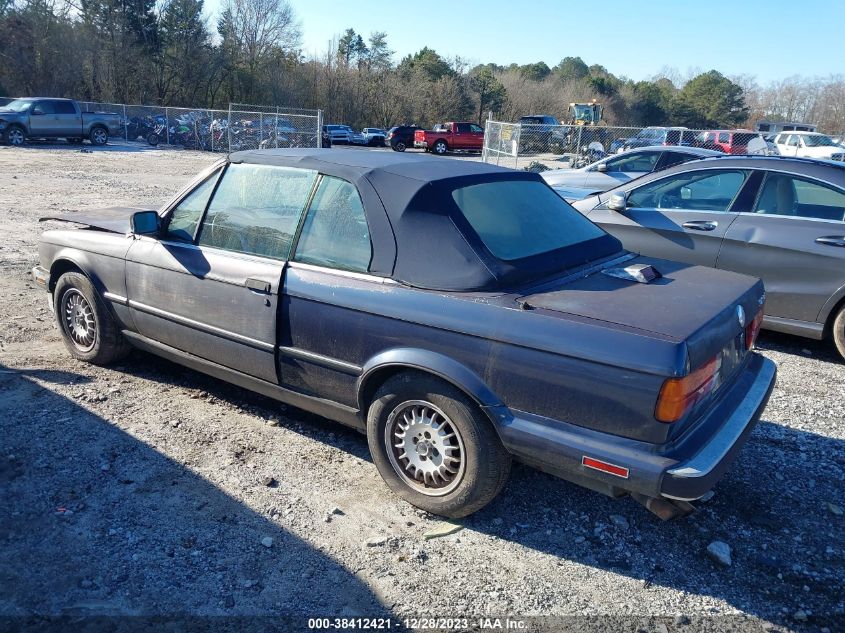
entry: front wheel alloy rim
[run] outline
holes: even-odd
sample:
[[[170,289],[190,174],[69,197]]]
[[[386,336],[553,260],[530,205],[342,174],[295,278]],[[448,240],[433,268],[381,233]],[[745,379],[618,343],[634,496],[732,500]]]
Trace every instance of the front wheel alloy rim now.
[[[22,145],[24,141],[24,137],[22,132],[18,129],[14,128],[8,132],[8,140],[11,145]]]
[[[64,328],[76,348],[84,352],[90,351],[93,347],[96,339],[96,322],[92,308],[81,292],[75,289],[70,289],[65,293],[62,303],[62,316]]]
[[[429,402],[415,400],[402,403],[391,412],[385,426],[384,439],[390,461],[397,475],[411,488],[428,496],[443,496],[453,491],[461,482],[465,469],[465,450],[460,432],[447,416],[439,409]]]

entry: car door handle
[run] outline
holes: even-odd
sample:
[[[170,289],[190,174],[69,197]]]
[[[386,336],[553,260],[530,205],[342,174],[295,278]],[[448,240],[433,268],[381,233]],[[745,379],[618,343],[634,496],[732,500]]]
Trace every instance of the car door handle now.
[[[716,229],[718,225],[718,222],[710,221],[691,221],[685,222],[682,226],[687,229],[701,231],[712,231]]]
[[[266,294],[270,294],[271,288],[271,284],[268,282],[252,278],[248,278],[245,282],[245,286],[252,291],[257,293]]]
[[[826,245],[841,247],[845,247],[845,236],[823,236],[825,237],[820,237],[815,240],[816,243]]]

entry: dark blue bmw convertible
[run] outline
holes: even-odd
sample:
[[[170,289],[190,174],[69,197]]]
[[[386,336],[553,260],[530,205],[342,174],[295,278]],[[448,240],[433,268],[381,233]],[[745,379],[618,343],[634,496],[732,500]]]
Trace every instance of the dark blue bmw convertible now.
[[[412,504],[436,514],[460,518],[484,506],[502,489],[513,458],[613,497],[628,494],[665,519],[690,511],[690,502],[708,492],[735,459],[766,404],[775,380],[775,366],[752,350],[763,316],[764,290],[760,280],[743,275],[645,257],[623,250],[619,241],[575,211],[536,175],[473,162],[377,152],[306,149],[238,152],[208,168],[161,210],[114,209],[53,217],[85,226],[43,233],[34,279],[46,288],[68,350],[76,358],[104,365],[136,347],[366,432],[374,462],[389,487]]]

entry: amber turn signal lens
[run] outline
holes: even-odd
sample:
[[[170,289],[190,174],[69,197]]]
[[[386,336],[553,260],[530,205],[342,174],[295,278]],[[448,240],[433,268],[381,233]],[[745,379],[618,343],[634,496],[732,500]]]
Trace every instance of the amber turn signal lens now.
[[[662,386],[655,410],[655,418],[661,423],[673,423],[681,419],[697,402],[703,398],[712,390],[715,383],[715,378],[720,366],[719,356],[712,358],[702,366],[685,377],[667,379]]]

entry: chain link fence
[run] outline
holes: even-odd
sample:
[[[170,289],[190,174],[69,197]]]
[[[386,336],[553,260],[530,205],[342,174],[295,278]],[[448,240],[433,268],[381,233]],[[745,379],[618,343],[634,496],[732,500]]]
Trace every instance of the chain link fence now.
[[[488,120],[486,124],[482,161],[516,169],[539,171],[550,169],[581,167],[611,155],[639,148],[653,146],[699,147],[734,155],[774,155],[821,156],[817,151],[802,151],[804,141],[787,139],[787,137],[745,130],[705,130],[676,127],[624,127],[581,125],[522,124]],[[845,156],[845,135],[828,135],[824,143],[830,142],[829,158],[842,161]],[[786,142],[800,144],[793,147]]]
[[[320,147],[323,111],[299,108],[275,106],[255,106],[243,104],[231,104],[225,109],[181,108],[79,101],[80,107],[87,112],[117,113],[121,122],[121,139],[128,141],[135,141],[155,146],[160,144],[204,151],[228,152],[252,149],[306,147]],[[0,107],[12,101],[12,98],[0,98]]]

